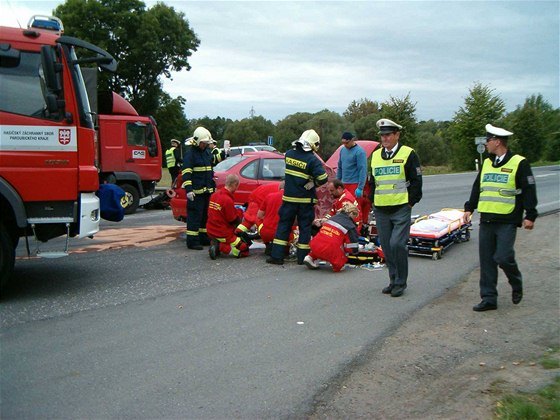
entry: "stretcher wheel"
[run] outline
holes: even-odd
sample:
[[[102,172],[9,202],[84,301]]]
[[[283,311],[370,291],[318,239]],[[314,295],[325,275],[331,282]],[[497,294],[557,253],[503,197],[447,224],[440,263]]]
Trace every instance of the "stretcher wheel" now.
[[[441,249],[440,251],[434,251],[432,254],[432,260],[436,260],[441,259],[442,255]]]

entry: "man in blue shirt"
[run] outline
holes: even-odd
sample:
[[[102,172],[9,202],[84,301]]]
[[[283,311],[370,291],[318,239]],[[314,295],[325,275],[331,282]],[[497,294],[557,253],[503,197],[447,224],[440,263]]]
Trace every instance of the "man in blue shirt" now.
[[[366,185],[367,175],[367,158],[365,150],[360,146],[356,142],[355,136],[349,132],[343,132],[341,141],[344,146],[340,151],[339,159],[337,167],[337,178],[342,181],[346,189],[356,197],[362,216],[362,222],[366,227],[369,221],[368,217],[371,209],[371,205],[366,194],[364,197],[364,189]]]

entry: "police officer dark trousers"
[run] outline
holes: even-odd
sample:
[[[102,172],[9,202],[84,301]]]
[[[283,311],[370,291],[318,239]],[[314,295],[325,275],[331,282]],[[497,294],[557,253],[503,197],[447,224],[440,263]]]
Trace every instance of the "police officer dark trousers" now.
[[[536,208],[537,200],[535,181],[528,161],[523,157],[508,150],[508,138],[514,133],[487,123],[485,127],[487,134],[486,150],[497,159],[486,159],[483,163],[481,171],[475,180],[469,199],[465,204],[464,222],[468,222],[473,211],[477,208],[480,213],[479,247],[480,269],[480,292],[481,302],[473,307],[473,310],[479,312],[497,309],[498,293],[497,289],[498,267],[502,269],[507,278],[512,290],[512,304],[519,304],[523,296],[522,276],[515,259],[514,247],[517,228],[522,226],[526,229],[531,230],[538,215]]]
[[[389,119],[382,119],[377,122],[383,147],[373,152],[371,163],[373,184],[372,185],[373,199],[378,236],[388,269],[389,275],[389,285],[383,289],[382,293],[397,297],[401,296],[407,287],[408,271],[408,250],[407,246],[410,232],[411,208],[422,198],[422,180],[419,160],[413,149],[407,146],[399,144],[401,126]]]

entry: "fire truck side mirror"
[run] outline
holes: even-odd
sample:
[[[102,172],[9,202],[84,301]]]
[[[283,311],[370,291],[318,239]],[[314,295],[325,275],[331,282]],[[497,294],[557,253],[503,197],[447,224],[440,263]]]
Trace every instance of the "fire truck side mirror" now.
[[[56,61],[56,56],[54,51],[52,47],[48,46],[41,46],[41,60],[45,82],[47,88],[49,92],[57,95],[62,89],[60,81],[59,73],[61,73],[62,69],[61,65]]]
[[[53,114],[58,112],[59,109],[58,104],[57,96],[51,93],[48,93],[45,97],[46,106],[49,113]]]

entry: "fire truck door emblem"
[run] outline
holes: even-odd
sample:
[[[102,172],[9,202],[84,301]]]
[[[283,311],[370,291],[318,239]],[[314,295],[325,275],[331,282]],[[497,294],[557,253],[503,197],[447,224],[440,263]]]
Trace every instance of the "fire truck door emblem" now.
[[[71,130],[69,129],[60,129],[59,132],[58,140],[60,144],[65,145],[70,143],[71,139]]]

